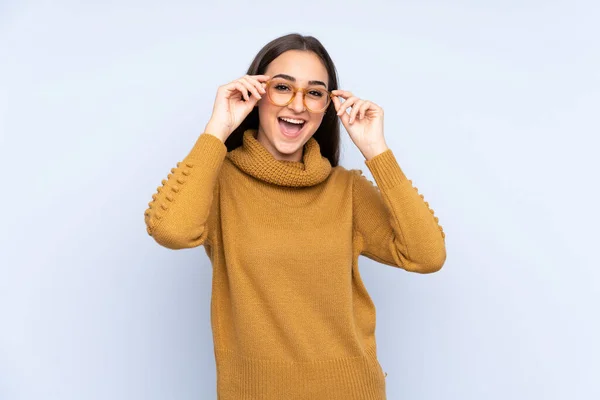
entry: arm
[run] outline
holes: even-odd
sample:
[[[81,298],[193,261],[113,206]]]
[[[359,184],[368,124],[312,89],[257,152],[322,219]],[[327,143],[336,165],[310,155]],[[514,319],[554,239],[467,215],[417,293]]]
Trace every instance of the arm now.
[[[149,208],[145,212],[145,222],[148,234],[154,238],[156,242],[167,248],[174,249],[190,248],[199,246],[210,240],[211,222],[215,217],[215,212],[211,211],[218,188],[217,179],[228,148],[220,138],[203,132],[199,137],[190,153],[176,166],[157,189],[157,193],[153,194],[152,201],[148,203]]]
[[[408,180],[398,164],[392,151],[388,149],[365,162],[372,174],[378,186],[375,186],[363,176],[361,170],[354,170],[353,197],[354,229],[360,238],[361,254],[376,261],[392,266],[396,266],[412,272],[431,273],[440,270],[446,260],[445,235],[428,204],[412,185],[412,181]]]

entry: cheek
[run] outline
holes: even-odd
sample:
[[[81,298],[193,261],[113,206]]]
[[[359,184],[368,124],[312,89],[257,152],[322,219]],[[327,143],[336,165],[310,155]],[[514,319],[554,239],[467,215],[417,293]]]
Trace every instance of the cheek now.
[[[275,107],[271,104],[264,98],[259,101],[257,106],[258,108],[258,112],[260,121],[263,121],[268,122],[269,117],[270,118],[274,118],[276,114],[276,112]]]
[[[320,115],[315,115],[311,117],[311,123],[314,127],[315,132],[317,130],[320,125],[323,119],[325,114],[318,114]]]
[[[257,104],[259,121],[259,126],[268,137],[276,136],[277,132],[277,114],[281,111],[281,107],[274,106],[267,99],[263,97]]]

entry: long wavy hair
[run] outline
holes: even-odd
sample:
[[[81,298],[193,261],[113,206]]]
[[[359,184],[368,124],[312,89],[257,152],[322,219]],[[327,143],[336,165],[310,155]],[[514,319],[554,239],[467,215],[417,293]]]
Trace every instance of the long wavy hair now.
[[[275,39],[265,45],[257,54],[247,70],[247,75],[260,75],[264,74],[268,66],[273,60],[286,51],[293,50],[309,51],[315,53],[323,62],[328,74],[328,91],[338,89],[338,81],[335,65],[323,45],[315,38],[311,36],[304,36],[296,33],[292,33]],[[322,156],[328,159],[333,168],[339,164],[340,126],[333,102],[330,103],[319,127],[313,136],[319,145]],[[250,113],[230,135],[225,142],[226,148],[230,151],[242,145],[243,141],[243,133],[248,129],[258,129],[259,123],[258,107],[255,107]]]

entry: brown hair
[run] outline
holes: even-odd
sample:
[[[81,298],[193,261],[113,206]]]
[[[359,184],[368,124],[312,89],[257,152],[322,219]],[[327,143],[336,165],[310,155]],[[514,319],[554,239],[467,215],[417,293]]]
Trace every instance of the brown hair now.
[[[334,63],[321,43],[315,38],[311,36],[304,36],[296,33],[292,33],[275,39],[265,45],[258,53],[250,65],[247,72],[248,75],[260,75],[264,74],[268,66],[273,60],[286,51],[293,50],[309,51],[315,53],[323,62],[328,74],[328,91],[338,89],[337,73]],[[319,127],[313,136],[319,144],[321,154],[328,159],[332,167],[338,166],[339,156],[340,133],[339,122],[333,102],[330,103]],[[259,121],[258,110],[256,106],[250,113],[230,135],[225,142],[226,148],[230,151],[242,145],[244,132],[248,129],[258,129]]]

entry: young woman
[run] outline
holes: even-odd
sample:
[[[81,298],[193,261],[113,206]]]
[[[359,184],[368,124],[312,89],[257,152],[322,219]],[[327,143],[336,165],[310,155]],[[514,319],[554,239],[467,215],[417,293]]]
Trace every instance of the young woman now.
[[[175,250],[203,245],[213,267],[211,318],[217,374],[217,393],[220,400],[259,399],[385,400],[385,375],[378,361],[375,336],[375,307],[360,277],[358,262],[359,254],[391,266],[418,273],[430,273],[439,270],[446,260],[445,235],[431,209],[404,174],[384,139],[382,107],[338,87],[335,67],[325,48],[314,37],[291,34],[273,40],[261,49],[244,76],[218,88],[211,118],[188,155],[171,172],[154,194],[144,217],[148,233],[161,245]],[[339,119],[364,158],[378,186],[366,179],[360,170],[348,170],[339,165]]]

